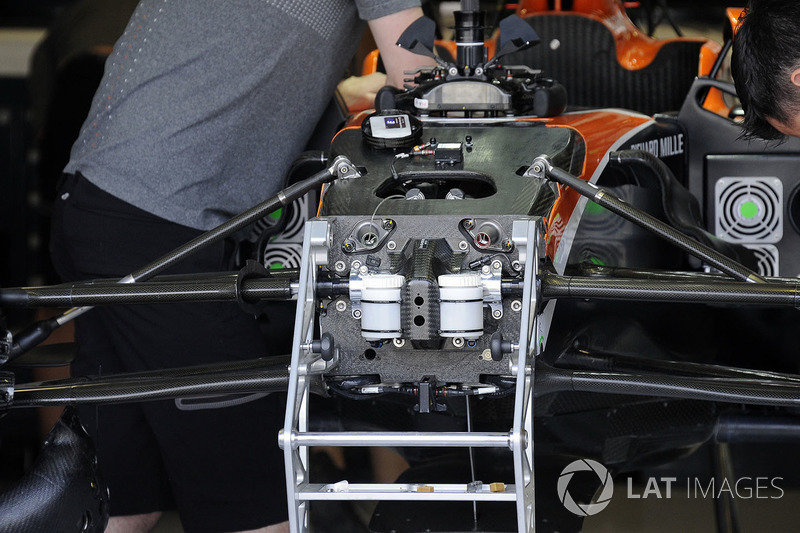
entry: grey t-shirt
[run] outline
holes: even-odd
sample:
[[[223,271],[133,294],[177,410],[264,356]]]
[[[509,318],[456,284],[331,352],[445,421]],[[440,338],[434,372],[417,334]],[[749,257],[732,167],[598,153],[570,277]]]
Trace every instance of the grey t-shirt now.
[[[71,173],[79,172],[98,187],[131,204],[167,220],[198,229],[208,230],[276,193],[292,160],[302,151],[360,39],[360,18],[369,20],[420,4],[415,0],[142,0],[107,62],[104,77],[65,171]]]

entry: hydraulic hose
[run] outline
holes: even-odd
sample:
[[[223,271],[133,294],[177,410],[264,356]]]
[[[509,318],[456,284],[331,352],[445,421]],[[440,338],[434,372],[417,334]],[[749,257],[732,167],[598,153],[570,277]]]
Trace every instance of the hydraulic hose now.
[[[539,156],[534,161],[531,167],[534,174],[571,188],[583,196],[614,213],[656,235],[702,261],[739,280],[754,283],[764,283],[764,279],[755,272],[723,255],[712,248],[694,240],[654,217],[634,207],[599,187],[570,174],[564,170],[554,167],[547,156]]]

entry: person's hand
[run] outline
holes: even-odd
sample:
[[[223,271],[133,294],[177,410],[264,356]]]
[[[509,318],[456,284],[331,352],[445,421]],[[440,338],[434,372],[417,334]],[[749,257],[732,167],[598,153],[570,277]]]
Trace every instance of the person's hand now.
[[[345,104],[349,112],[353,113],[374,107],[374,103],[377,91],[386,84],[386,75],[380,72],[376,72],[365,76],[352,76],[343,80],[338,84],[337,89]]]

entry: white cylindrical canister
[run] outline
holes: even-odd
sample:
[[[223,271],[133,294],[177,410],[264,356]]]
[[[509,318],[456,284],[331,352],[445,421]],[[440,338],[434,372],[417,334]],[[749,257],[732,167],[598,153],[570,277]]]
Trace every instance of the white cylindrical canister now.
[[[361,332],[363,337],[368,340],[379,340],[402,337],[401,316],[401,289],[405,280],[404,276],[387,274],[372,274],[364,277],[361,299],[362,314],[361,319]]]
[[[483,290],[480,273],[464,273],[462,274],[451,274],[439,276],[438,280],[440,291],[440,336],[445,337],[462,337],[466,339],[478,339],[483,333]]]

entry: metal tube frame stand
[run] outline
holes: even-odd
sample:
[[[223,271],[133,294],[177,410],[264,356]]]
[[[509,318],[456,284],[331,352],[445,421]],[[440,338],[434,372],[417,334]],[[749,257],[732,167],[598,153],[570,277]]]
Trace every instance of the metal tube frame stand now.
[[[337,364],[338,353],[329,361],[324,361],[311,350],[314,321],[317,302],[314,292],[318,269],[328,264],[328,252],[332,242],[329,223],[322,218],[306,222],[300,274],[293,348],[284,427],[277,439],[284,453],[290,529],[292,533],[307,533],[309,526],[308,502],[318,500],[469,501],[515,501],[518,533],[529,533],[535,530],[532,408],[533,358],[539,353],[537,311],[539,299],[536,282],[543,227],[541,219],[526,218],[514,222],[512,236],[524,267],[524,281],[518,351],[509,356],[510,373],[517,378],[512,426],[508,432],[309,432],[309,376],[326,372]],[[350,483],[346,481],[327,484],[313,484],[308,481],[308,462],[309,446],[338,446],[449,447],[507,447],[512,450],[514,482],[494,491],[487,485],[426,483],[420,484]],[[422,486],[426,487],[425,493],[417,490]]]

